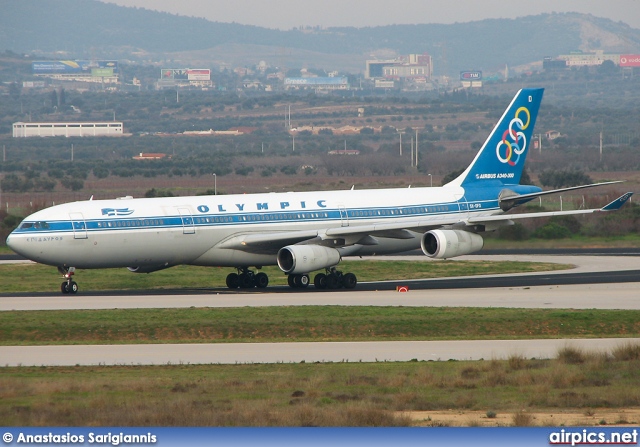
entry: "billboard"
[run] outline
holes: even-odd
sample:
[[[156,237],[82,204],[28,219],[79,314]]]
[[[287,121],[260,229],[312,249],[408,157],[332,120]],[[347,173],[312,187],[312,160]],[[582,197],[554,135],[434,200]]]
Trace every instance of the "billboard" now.
[[[211,81],[211,69],[172,69],[166,68],[161,70],[160,80],[169,80],[192,81]]]
[[[161,75],[160,80],[188,80],[187,69],[161,69]]]
[[[118,72],[118,61],[113,61],[101,60],[97,61],[77,60],[73,61],[69,60],[62,60],[60,61],[36,61],[32,62],[32,70],[33,74],[43,74],[47,75],[56,74],[78,74],[91,75],[92,69],[111,69],[113,74]]]
[[[312,78],[285,78],[285,85],[311,86],[330,85],[348,85],[348,78],[344,77],[314,77]]]
[[[211,70],[209,69],[187,69],[187,74],[188,80],[203,81],[210,81],[211,79]]]
[[[113,70],[112,68],[93,68],[91,71],[91,75],[94,77],[109,77],[114,75]]]
[[[461,71],[460,74],[460,80],[462,81],[466,81],[481,80],[482,78],[482,71],[476,71]]]
[[[99,60],[95,61],[81,60],[61,60],[59,61],[36,61],[32,62],[32,73],[35,75],[52,75],[56,74],[69,75],[77,74],[86,75],[91,75],[93,69],[108,69],[112,70],[112,75],[118,72],[118,62],[111,60]]]
[[[623,67],[640,67],[640,55],[636,55],[628,54],[626,55],[620,55],[620,66]]]

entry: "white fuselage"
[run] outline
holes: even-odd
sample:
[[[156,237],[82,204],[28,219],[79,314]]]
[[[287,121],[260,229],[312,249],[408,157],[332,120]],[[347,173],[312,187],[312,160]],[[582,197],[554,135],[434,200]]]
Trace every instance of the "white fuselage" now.
[[[489,203],[472,205],[463,200],[464,191],[461,187],[441,188],[326,191],[295,193],[274,193],[243,195],[178,197],[169,198],[94,200],[63,204],[34,213],[8,238],[7,243],[17,252],[30,259],[44,264],[82,268],[133,267],[153,269],[182,264],[217,266],[256,266],[276,264],[276,250],[259,251],[225,247],[225,240],[245,234],[280,234],[308,230],[324,231],[333,228],[416,221],[437,223],[441,219],[455,215],[462,221],[472,207],[475,215],[496,213],[496,207]],[[343,253],[347,255],[366,255],[399,252],[420,247],[420,234],[415,233],[415,237],[399,239],[378,238],[375,245],[354,245]]]

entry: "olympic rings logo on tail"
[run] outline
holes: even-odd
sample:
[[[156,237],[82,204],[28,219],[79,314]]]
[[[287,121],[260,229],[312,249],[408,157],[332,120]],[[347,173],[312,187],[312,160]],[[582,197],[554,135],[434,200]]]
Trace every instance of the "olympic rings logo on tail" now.
[[[496,155],[499,161],[503,163],[507,163],[511,166],[515,166],[519,162],[520,156],[526,149],[527,145],[526,137],[523,131],[529,127],[531,118],[529,110],[525,107],[521,107],[516,110],[515,116],[510,122],[509,127],[504,133],[501,140],[496,147]],[[524,123],[521,117],[523,115],[527,118]],[[513,159],[515,153],[515,160]]]

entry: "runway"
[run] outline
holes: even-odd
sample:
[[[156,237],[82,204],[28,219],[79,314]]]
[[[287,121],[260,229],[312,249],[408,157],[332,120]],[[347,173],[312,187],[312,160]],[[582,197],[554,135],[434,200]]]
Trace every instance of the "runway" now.
[[[640,280],[640,256],[621,256],[471,255],[458,258],[464,260],[551,262],[576,266],[570,270],[521,274],[475,276],[419,280],[360,283],[356,290],[318,291],[311,287],[303,291],[296,291],[286,287],[270,287],[263,291],[230,291],[226,289],[208,289],[202,288],[176,291],[84,292],[78,295],[44,294],[16,294],[0,296],[0,311],[23,310],[159,308],[297,306],[307,305],[382,306],[489,307],[601,309],[640,309],[640,302],[637,292]],[[417,262],[428,262],[424,256],[408,257],[402,255],[401,259]],[[399,294],[396,290],[396,285],[408,285],[409,292]],[[385,260],[399,259],[385,256]]]
[[[425,341],[354,342],[243,343],[188,344],[103,345],[93,346],[34,346],[0,347],[0,357],[3,366],[136,365],[220,364],[347,362],[384,362],[429,361],[506,359],[514,355],[530,358],[555,358],[560,348],[571,347],[591,351],[610,351],[616,347],[638,341],[635,339],[624,339],[527,340]]]
[[[158,293],[101,293],[73,296],[40,294],[35,296],[0,296],[0,311],[25,310],[141,308],[295,306],[300,305],[480,307],[603,309],[640,309],[637,290],[640,286],[640,256],[615,256],[483,255],[462,257],[458,259],[552,262],[575,265],[571,271],[547,272],[518,275],[495,275],[483,277],[465,277],[412,281],[396,281],[359,284],[357,291],[315,291],[293,292],[286,288],[269,288],[263,292],[231,292],[213,289]],[[0,346],[0,366],[28,366],[212,364],[300,362],[369,362],[382,361],[503,359],[513,355],[541,358],[554,358],[561,347],[570,346],[588,350],[610,350],[625,343],[636,343],[637,339],[562,339],[550,340],[408,341],[334,343],[245,343],[70,346]],[[409,285],[409,293],[395,292],[395,284]]]

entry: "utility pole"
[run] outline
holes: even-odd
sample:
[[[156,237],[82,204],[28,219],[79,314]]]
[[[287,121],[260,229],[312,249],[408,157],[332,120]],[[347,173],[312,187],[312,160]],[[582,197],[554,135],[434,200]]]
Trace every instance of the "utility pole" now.
[[[603,134],[602,129],[599,135],[600,139],[599,137],[600,143],[599,148],[600,162],[602,161],[603,147]]]
[[[411,166],[413,169],[413,156],[414,152],[413,147],[413,137],[411,137]]]
[[[74,159],[74,146],[72,143],[71,148],[71,160],[73,163]]]
[[[416,128],[415,145],[415,157],[416,167],[418,167],[418,131]]]
[[[535,134],[534,137],[538,139],[539,154],[541,154],[542,150],[542,134]]]

